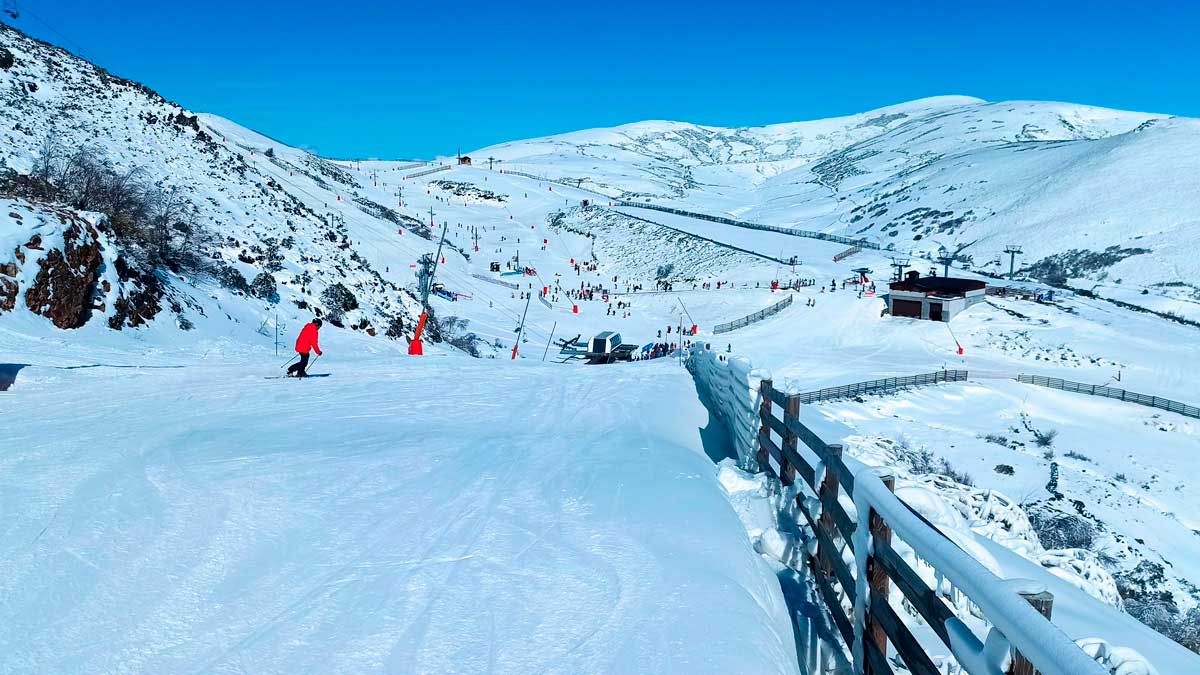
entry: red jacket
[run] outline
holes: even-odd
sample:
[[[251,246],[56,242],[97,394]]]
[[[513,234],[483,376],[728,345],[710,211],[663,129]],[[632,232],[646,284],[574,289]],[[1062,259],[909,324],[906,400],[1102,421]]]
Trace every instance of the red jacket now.
[[[323,354],[318,343],[318,329],[316,325],[309,323],[301,330],[295,346],[296,351],[303,354],[307,353],[312,349],[319,355]]]

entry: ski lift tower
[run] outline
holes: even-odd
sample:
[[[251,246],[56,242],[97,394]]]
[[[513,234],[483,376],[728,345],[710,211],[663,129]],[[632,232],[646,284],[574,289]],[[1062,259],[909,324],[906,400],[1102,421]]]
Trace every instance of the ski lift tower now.
[[[891,259],[891,266],[893,269],[893,281],[897,282],[902,281],[905,270],[909,267],[910,259],[894,256]]]
[[[422,332],[428,317],[429,308],[428,299],[433,286],[433,282],[438,262],[440,261],[442,249],[447,234],[448,220],[443,225],[443,230],[436,255],[424,254],[420,258],[417,272],[419,292],[422,305],[422,312],[419,318],[418,324],[414,332],[414,337],[409,346],[409,354],[415,356],[423,355],[423,345],[421,341]]]
[[[3,13],[7,15],[14,20],[19,19],[20,13],[17,8],[14,0],[3,0]]]
[[[1010,269],[1008,277],[1009,281],[1013,279],[1015,271],[1015,256],[1023,253],[1021,246],[1015,245],[1010,245],[1003,251],[1010,255]]]
[[[949,252],[949,250],[944,246],[940,246],[938,251],[937,262],[943,266],[943,277],[947,277],[949,276],[948,272],[950,264],[956,260],[956,255]]]
[[[873,270],[869,268],[862,267],[851,270],[858,275],[859,282],[860,286],[864,282],[869,280],[868,274],[872,274]]]

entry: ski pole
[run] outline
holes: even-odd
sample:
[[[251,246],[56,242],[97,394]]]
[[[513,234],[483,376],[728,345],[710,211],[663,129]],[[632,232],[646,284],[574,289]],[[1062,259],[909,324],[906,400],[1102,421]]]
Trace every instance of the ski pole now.
[[[299,353],[295,355],[284,364],[280,366],[281,369],[288,366],[293,361],[299,356]]]
[[[309,367],[311,368],[311,367],[315,366],[315,364],[319,359],[321,357],[320,353],[313,358],[312,362]]]

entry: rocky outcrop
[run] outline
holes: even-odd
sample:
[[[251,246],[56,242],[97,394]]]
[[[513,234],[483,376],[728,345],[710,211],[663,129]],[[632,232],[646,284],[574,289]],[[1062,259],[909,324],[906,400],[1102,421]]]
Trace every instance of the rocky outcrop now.
[[[108,320],[109,328],[120,330],[125,327],[135,328],[144,325],[153,319],[162,309],[161,301],[165,290],[162,284],[154,274],[137,270],[128,265],[123,258],[118,257],[115,266],[121,282],[119,295],[113,304],[113,313]]]
[[[72,329],[82,327],[90,317],[99,273],[104,261],[98,233],[91,224],[72,214],[59,214],[66,227],[63,231],[63,247],[49,250],[38,260],[39,271],[25,293],[25,302],[30,311],[50,319],[55,326],[62,329]],[[31,241],[26,248],[37,249],[41,247],[41,238],[35,235],[36,243]]]

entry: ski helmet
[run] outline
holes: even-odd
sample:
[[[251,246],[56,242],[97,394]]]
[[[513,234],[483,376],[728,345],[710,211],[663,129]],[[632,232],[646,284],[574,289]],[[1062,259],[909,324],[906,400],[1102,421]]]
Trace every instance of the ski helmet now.
[[[315,318],[312,323],[318,327],[319,328],[324,324],[320,318]]]

